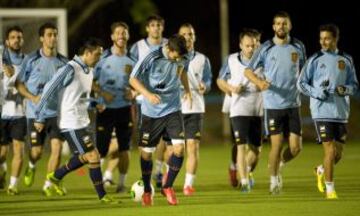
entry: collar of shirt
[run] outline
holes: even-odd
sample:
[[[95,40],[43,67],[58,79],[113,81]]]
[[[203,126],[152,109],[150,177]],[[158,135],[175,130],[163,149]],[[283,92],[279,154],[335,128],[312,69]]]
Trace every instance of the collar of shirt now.
[[[10,56],[11,59],[13,64],[18,65],[19,65],[23,62],[22,61],[24,58],[25,57],[23,53],[21,52],[18,53],[13,51],[10,49],[8,49]]]
[[[82,60],[78,55],[75,55],[73,59],[74,61],[80,65],[86,74],[88,74],[90,70],[90,69]]]
[[[333,51],[326,50],[322,49],[321,51],[324,53],[333,54],[338,54],[339,52],[339,50],[337,49]]]
[[[114,45],[112,46],[111,46],[110,50],[112,55],[121,56],[125,56],[127,53],[127,49],[125,49],[125,53],[123,55],[119,55],[115,54],[114,48],[115,49]]]

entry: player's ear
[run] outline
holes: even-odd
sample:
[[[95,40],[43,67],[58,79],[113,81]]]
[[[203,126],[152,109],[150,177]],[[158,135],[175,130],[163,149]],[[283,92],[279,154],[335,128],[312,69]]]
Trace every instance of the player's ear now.
[[[44,40],[44,37],[42,36],[40,36],[40,39],[39,39],[42,44]]]

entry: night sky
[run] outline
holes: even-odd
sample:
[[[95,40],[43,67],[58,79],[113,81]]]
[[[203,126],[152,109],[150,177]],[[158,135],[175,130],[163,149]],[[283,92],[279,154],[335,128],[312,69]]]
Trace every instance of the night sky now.
[[[297,2],[289,0],[249,1],[229,0],[230,48],[230,52],[234,52],[238,51],[238,35],[242,28],[246,27],[255,28],[263,32],[263,41],[273,37],[272,24],[272,19],[274,14],[281,10],[287,11],[292,18],[293,28],[291,35],[303,41],[306,47],[308,56],[310,56],[319,49],[318,34],[318,29],[319,25],[329,23],[336,23],[340,28],[340,39],[339,48],[353,56],[356,64],[359,64],[360,59],[359,42],[359,36],[355,34],[359,25],[360,9],[350,0],[343,0],[333,4],[333,1],[314,1],[305,0]],[[179,25],[185,22],[189,22],[193,24],[195,28],[197,36],[196,49],[209,57],[213,67],[215,78],[221,65],[220,50],[219,11],[218,0],[188,0],[176,1],[154,0],[153,2],[157,5],[160,15],[165,18],[165,27],[164,36],[167,37],[177,32]],[[131,1],[114,1],[101,10],[97,11],[84,25],[85,30],[82,30],[85,34],[102,38],[109,46],[111,43],[109,37],[110,32],[109,27],[113,21],[122,20],[127,22],[130,26],[131,39],[129,43],[134,43],[142,37],[139,33],[139,27],[133,24],[130,15],[124,12]],[[70,51],[73,54],[76,41],[69,39]],[[94,26],[94,28],[89,28],[89,26]]]

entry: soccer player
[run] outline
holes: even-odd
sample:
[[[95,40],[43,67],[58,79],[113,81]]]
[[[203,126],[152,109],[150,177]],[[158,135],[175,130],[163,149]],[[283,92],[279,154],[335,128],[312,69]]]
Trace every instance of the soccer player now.
[[[129,166],[129,153],[132,130],[131,109],[132,101],[135,95],[132,91],[129,85],[129,76],[134,65],[135,61],[128,56],[127,47],[127,43],[129,39],[129,29],[127,24],[123,22],[116,22],[111,25],[111,38],[113,42],[113,46],[109,49],[105,50],[101,60],[97,64],[94,70],[94,79],[93,90],[100,95],[99,104],[104,105],[99,107],[96,122],[97,126],[96,135],[97,147],[102,158],[105,158],[108,152],[113,131],[115,131],[116,138],[118,145],[118,155],[119,161],[118,166],[120,174],[120,179],[118,187],[118,191],[125,191],[125,181]],[[106,170],[104,176],[104,180],[112,181],[112,170]]]
[[[317,139],[319,143],[323,145],[324,154],[323,163],[316,168],[317,180],[317,185],[320,192],[326,192],[326,199],[338,199],[334,185],[334,165],[340,161],[342,154],[347,132],[346,127],[350,111],[350,96],[355,94],[359,85],[356,76],[355,67],[351,56],[338,49],[339,29],[336,25],[332,24],[320,25],[320,40],[321,50],[308,59],[302,71],[298,81],[298,88],[304,94],[310,97],[310,106],[311,114],[315,124],[315,128],[318,136]]]
[[[152,15],[147,18],[146,22],[146,26],[147,38],[142,39],[137,42],[131,47],[130,52],[131,57],[137,61],[142,59],[153,50],[157,49],[161,46],[165,46],[167,39],[163,37],[163,34],[165,22],[161,16],[156,15]],[[164,157],[166,149],[166,145],[162,138],[156,150],[155,169],[153,178],[158,188],[161,188],[162,184],[163,175],[162,170],[163,165],[168,166],[164,162],[165,158]],[[135,98],[140,105],[144,97],[140,95]],[[139,114],[142,112],[138,109],[137,113]],[[140,117],[138,117],[138,124],[140,121]],[[141,106],[139,105],[138,108]]]
[[[248,145],[249,149],[246,154],[246,158],[247,170],[249,178],[249,185],[252,189],[255,183],[255,180],[253,174],[259,160],[261,149],[261,145],[257,146],[252,145]],[[231,160],[229,168],[229,176],[230,182],[233,187],[238,187],[237,168],[237,157],[238,153],[237,149],[238,147],[235,141],[234,133],[231,133],[232,144],[231,153]],[[258,30],[254,29],[246,29],[247,33],[253,35],[256,50],[260,47],[261,43],[261,34]],[[225,99],[224,97],[222,112],[225,114],[229,114],[231,101],[230,95],[225,94]],[[231,123],[230,125],[231,131],[233,131]],[[227,64],[225,64],[223,69],[225,69]]]
[[[245,30],[239,36],[240,43],[239,44],[241,51],[230,55],[227,60],[221,71],[217,82],[221,90],[228,95],[230,95],[230,117],[234,136],[237,147],[237,166],[240,176],[242,192],[250,192],[249,174],[247,170],[247,163],[246,158],[247,154],[246,147],[252,145],[251,149],[258,149],[261,145],[261,118],[263,111],[262,99],[261,94],[255,85],[248,80],[244,75],[244,70],[248,65],[253,54],[257,46],[256,45],[257,42],[255,36],[251,30]],[[260,69],[256,70],[256,74],[260,75]]]
[[[173,153],[169,160],[169,170],[167,173],[167,179],[162,189],[162,193],[166,196],[167,200],[170,205],[176,205],[178,202],[176,198],[173,186],[174,181],[183,163],[185,143],[184,136],[184,126],[181,112],[180,89],[180,84],[184,84],[185,95],[191,105],[191,94],[189,88],[186,72],[188,63],[188,60],[184,59],[187,52],[185,39],[179,35],[175,35],[170,37],[166,45],[150,53],[142,60],[137,63],[130,76],[130,85],[137,91],[145,97],[141,105],[142,122],[141,124],[139,145],[141,154],[141,162],[142,178],[144,182],[144,191],[142,202],[144,206],[151,206],[153,203],[151,192],[150,180],[152,171],[152,154],[155,150],[160,138],[166,133],[171,140],[173,147]]]
[[[45,130],[44,119],[46,115],[46,108],[52,104],[50,98],[58,96],[55,102],[59,107],[58,111],[59,127],[62,134],[69,144],[73,152],[73,157],[64,165],[52,172],[48,173],[47,177],[53,184],[56,191],[64,193],[61,183],[61,180],[69,173],[81,167],[85,164],[88,164],[90,177],[101,202],[105,203],[109,203],[113,201],[106,193],[103,186],[100,164],[100,155],[93,142],[91,134],[87,130],[90,123],[88,112],[88,108],[93,79],[93,74],[91,69],[98,61],[102,53],[102,48],[100,42],[96,39],[90,39],[82,43],[77,55],[63,67],[59,69],[55,76],[51,79],[49,83],[45,88],[38,106],[36,110],[36,121],[33,126],[39,131]]]
[[[19,71],[19,69],[25,57],[21,50],[24,43],[23,32],[21,28],[17,26],[12,26],[7,29],[5,36],[6,38],[3,57],[6,61],[3,61],[3,66],[0,70],[4,71],[3,81],[3,87],[1,90],[5,96],[1,114],[1,129],[2,133],[0,145],[0,167],[6,167],[6,158],[10,143],[13,145],[13,156],[11,166],[11,171],[10,182],[6,192],[10,195],[17,195],[18,193],[17,185],[23,162],[23,158],[24,144],[26,132],[26,125],[25,110],[23,104],[23,98],[19,94],[15,87],[15,81]],[[3,174],[1,177],[6,178]]]
[[[190,107],[187,100],[182,100],[182,110],[185,130],[186,148],[187,154],[185,184],[184,182],[183,193],[187,196],[192,195],[195,191],[193,185],[198,165],[200,140],[202,131],[203,115],[205,112],[205,107],[204,94],[210,91],[212,75],[209,59],[203,54],[196,51],[195,52],[194,45],[196,38],[195,31],[192,25],[188,23],[182,24],[179,29],[179,35],[182,35],[185,39],[188,52],[188,56],[190,60],[187,73],[189,81],[190,90],[192,95],[193,103]]]
[[[302,148],[301,137],[300,103],[299,92],[296,87],[296,82],[301,68],[305,61],[305,49],[302,42],[294,38],[290,37],[290,31],[292,27],[290,17],[286,12],[278,12],[273,19],[273,29],[275,34],[274,38],[267,41],[255,52],[250,63],[245,71],[245,76],[261,90],[263,91],[263,99],[265,111],[265,123],[267,132],[270,136],[271,144],[269,155],[270,189],[270,194],[278,194],[282,188],[282,181],[280,169],[285,163],[290,161],[298,155]],[[263,70],[264,79],[256,75],[253,71],[261,66]],[[282,151],[282,144],[285,138],[289,139],[289,145],[286,149]]]
[[[49,137],[51,148],[51,152],[47,168],[47,172],[52,172],[59,166],[61,158],[62,139],[57,123],[57,113],[54,106],[48,108],[45,113],[45,129],[40,132],[37,131],[34,127],[35,110],[40,99],[44,86],[55,74],[57,69],[65,65],[68,60],[63,56],[57,52],[57,47],[58,31],[55,25],[48,23],[44,23],[39,29],[39,38],[42,45],[40,49],[35,51],[25,58],[16,81],[16,87],[20,94],[25,97],[26,101],[27,132],[31,147],[29,157],[29,163],[25,170],[24,183],[25,185],[30,187],[34,181],[36,163],[41,157],[46,136]],[[46,180],[42,190],[46,196],[52,196],[51,182]]]

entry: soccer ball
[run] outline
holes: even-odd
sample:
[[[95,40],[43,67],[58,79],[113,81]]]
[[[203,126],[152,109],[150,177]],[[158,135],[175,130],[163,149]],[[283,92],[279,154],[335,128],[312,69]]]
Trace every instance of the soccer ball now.
[[[144,192],[144,185],[143,180],[137,180],[132,186],[130,192],[131,197],[134,202],[141,202],[142,200],[142,196]],[[151,184],[151,188],[152,192],[151,191],[152,197],[153,197],[155,193],[154,187]]]

